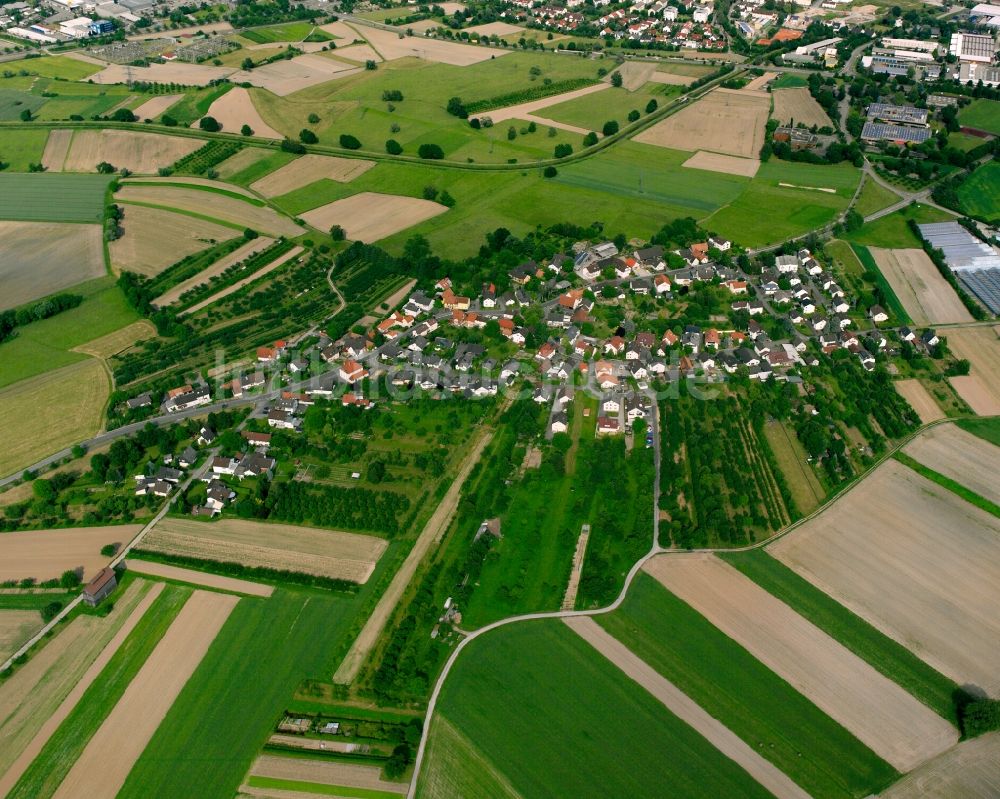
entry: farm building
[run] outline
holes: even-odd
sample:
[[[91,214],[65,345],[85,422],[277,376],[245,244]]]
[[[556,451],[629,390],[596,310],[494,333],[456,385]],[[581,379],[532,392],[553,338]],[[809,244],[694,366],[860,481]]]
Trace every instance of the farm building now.
[[[115,571],[109,567],[104,567],[85,587],[82,593],[83,601],[93,607],[99,604],[102,600],[113,592],[117,586],[117,581]]]

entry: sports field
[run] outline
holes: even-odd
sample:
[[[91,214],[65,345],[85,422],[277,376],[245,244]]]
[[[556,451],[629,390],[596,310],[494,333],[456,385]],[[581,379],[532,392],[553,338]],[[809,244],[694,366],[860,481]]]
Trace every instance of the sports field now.
[[[784,680],[645,573],[640,573],[629,589],[624,604],[613,613],[596,616],[595,621],[753,747],[815,798],[861,796],[881,789],[896,776],[889,765]]]
[[[958,190],[958,194],[962,210],[969,215],[988,221],[995,222],[1000,216],[1000,165],[995,161],[991,161],[977,168],[968,179],[961,184]]]
[[[605,795],[639,797],[755,797],[769,795],[753,779],[634,682],[622,678],[621,671],[557,619],[510,625],[488,633],[471,644],[457,661],[443,687],[432,723],[425,766],[418,778],[418,797],[456,797],[475,787],[493,796],[586,796],[599,784]],[[463,742],[465,751],[449,753],[455,740]]]
[[[31,222],[0,222],[0,239],[3,243],[3,257],[0,261],[0,283],[4,288],[0,297],[0,310],[12,308],[69,288],[87,279],[99,277],[105,273],[101,226],[89,225]]]
[[[2,172],[0,176],[0,219],[27,221],[72,222],[102,222],[105,192],[111,177],[103,175],[72,175],[51,173],[21,174]]]
[[[1000,135],[1000,101],[984,99],[977,99],[959,112],[959,120],[961,125],[987,131],[996,135]]]

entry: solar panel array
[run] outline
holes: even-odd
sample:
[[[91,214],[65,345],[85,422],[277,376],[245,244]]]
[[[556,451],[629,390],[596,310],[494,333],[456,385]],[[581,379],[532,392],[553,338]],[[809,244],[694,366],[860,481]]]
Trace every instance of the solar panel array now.
[[[930,128],[917,128],[891,124],[872,122],[866,122],[863,128],[861,138],[866,140],[875,141],[882,140],[921,143],[927,140],[931,136]]]
[[[942,251],[948,265],[962,284],[994,314],[1000,314],[1000,256],[992,246],[978,239],[956,222],[919,224],[920,233],[933,247]]]

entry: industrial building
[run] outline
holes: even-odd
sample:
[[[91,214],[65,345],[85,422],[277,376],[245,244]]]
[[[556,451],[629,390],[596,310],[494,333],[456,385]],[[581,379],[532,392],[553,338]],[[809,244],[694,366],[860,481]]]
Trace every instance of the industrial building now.
[[[996,49],[996,45],[992,36],[988,35],[958,32],[952,35],[949,51],[953,55],[957,57],[960,62],[975,62],[989,64],[993,62]]]
[[[933,247],[942,251],[947,264],[962,285],[994,314],[1000,314],[1000,255],[994,247],[980,240],[956,222],[918,224],[921,235]]]

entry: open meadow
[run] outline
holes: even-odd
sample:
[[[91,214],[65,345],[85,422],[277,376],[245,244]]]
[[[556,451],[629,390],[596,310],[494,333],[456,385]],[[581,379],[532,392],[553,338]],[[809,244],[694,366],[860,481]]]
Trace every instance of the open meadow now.
[[[973,321],[972,317],[953,289],[941,275],[937,268],[922,249],[884,249],[871,246],[870,251],[879,269],[890,285],[914,323],[919,326]]]
[[[662,556],[647,562],[644,569],[669,590],[784,679],[900,772],[905,772],[953,745],[959,736],[957,730],[841,644],[720,559],[701,554]]]
[[[969,360],[971,367],[969,375],[948,378],[960,397],[979,415],[1000,415],[1000,330],[996,327],[983,327],[957,328],[946,331],[949,349],[956,358]]]
[[[1000,485],[996,478],[1000,471],[1000,447],[974,435],[953,424],[938,425],[924,432],[904,447],[903,452],[927,467],[942,474],[983,497],[1000,505]]]
[[[456,663],[444,685],[429,732],[428,755],[418,779],[417,796],[432,799],[477,795],[499,796],[584,796],[597,784],[607,795],[638,797],[700,797],[737,796],[752,798],[769,795],[754,779],[634,682],[622,679],[620,670],[559,620],[545,620],[507,626],[491,632],[471,644]]]
[[[131,540],[140,529],[141,525],[104,526],[10,532],[0,535],[0,581],[34,578],[40,582],[59,577],[64,571],[81,569],[85,581],[92,577],[111,560],[101,555],[100,548],[113,543],[124,544]]]
[[[0,131],[0,159],[9,164],[8,170],[12,172],[28,172],[30,165],[41,163],[49,132],[43,129],[10,129]]]
[[[210,522],[171,517],[162,521],[143,542],[143,549],[221,562],[234,562],[253,567],[263,567],[348,580],[360,584],[366,582],[387,545],[386,540],[376,537],[308,527],[257,522],[248,520],[226,519]]]
[[[83,281],[102,276],[105,272],[101,226],[89,225],[31,222],[0,222],[0,239],[3,243],[3,258],[0,262],[0,282],[3,286],[0,310],[12,308],[69,288]]]
[[[89,438],[100,430],[103,421],[104,407],[110,392],[110,381],[104,366],[96,360],[88,359],[16,383],[0,390],[0,409],[2,413],[0,429],[5,445],[0,456],[0,474],[6,475],[29,466],[45,456]]]
[[[1000,521],[896,461],[886,461],[821,514],[768,547],[771,554],[958,684],[971,684],[994,696],[1000,693],[1000,654],[992,643],[1000,633],[1000,623],[992,609],[1000,599]]]

